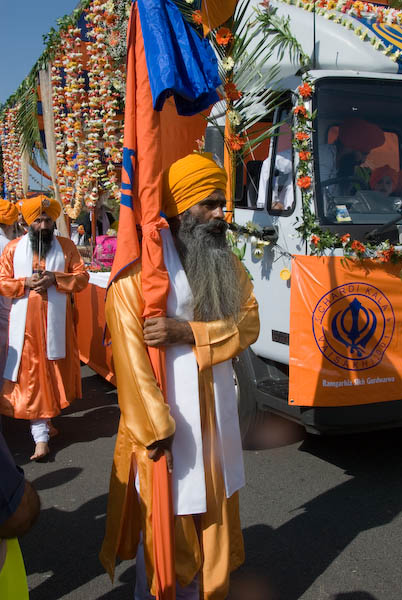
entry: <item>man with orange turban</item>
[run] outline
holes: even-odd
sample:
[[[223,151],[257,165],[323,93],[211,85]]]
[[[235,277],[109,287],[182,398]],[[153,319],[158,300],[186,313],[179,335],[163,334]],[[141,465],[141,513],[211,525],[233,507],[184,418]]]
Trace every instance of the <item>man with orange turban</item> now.
[[[18,216],[18,211],[15,204],[9,201],[0,198],[0,255],[2,254],[4,249],[13,237],[14,229],[14,224]],[[0,296],[0,387],[2,384],[2,379],[7,352],[8,328],[9,313],[11,306],[11,299]]]
[[[55,221],[62,209],[56,200],[40,195],[25,200],[21,208],[23,216],[29,227],[28,233],[7,245],[0,261],[0,294],[12,298],[7,357],[4,373],[4,381],[0,396],[0,413],[11,417],[29,420],[36,448],[30,460],[43,458],[49,451],[48,443],[49,439],[50,419],[55,416],[74,399],[81,397],[80,366],[72,313],[71,294],[85,288],[89,278],[82,260],[71,239],[54,236]]]
[[[381,128],[375,124],[359,118],[348,118],[340,125],[337,140],[332,144],[326,144],[319,147],[319,157],[320,179],[321,185],[326,186],[327,181],[336,180],[328,187],[332,193],[339,195],[348,195],[359,187],[358,179],[361,179],[364,185],[368,185],[369,174],[365,173],[362,167],[371,151],[385,144],[385,135]]]
[[[381,193],[386,196],[390,196],[396,189],[398,185],[399,175],[397,171],[392,168],[388,165],[382,165],[384,166],[375,169],[372,173],[370,179],[370,188]]]
[[[116,554],[125,559],[137,556],[136,600],[149,599],[149,590],[156,593],[153,563],[152,498],[152,463],[165,454],[172,477],[176,558],[177,598],[222,600],[227,597],[230,572],[238,567],[244,559],[243,543],[239,517],[238,491],[244,484],[241,442],[231,359],[256,340],[259,330],[258,308],[247,273],[227,244],[223,210],[225,205],[226,173],[212,159],[211,155],[194,153],[174,163],[163,175],[162,209],[171,228],[161,231],[165,265],[169,276],[170,286],[167,302],[167,317],[142,319],[144,303],[141,285],[141,261],[130,265],[110,286],[106,304],[106,316],[111,335],[121,415],[111,480],[105,539],[102,546],[101,559],[106,569],[113,575]],[[167,379],[167,405],[158,386],[145,347],[165,347]]]

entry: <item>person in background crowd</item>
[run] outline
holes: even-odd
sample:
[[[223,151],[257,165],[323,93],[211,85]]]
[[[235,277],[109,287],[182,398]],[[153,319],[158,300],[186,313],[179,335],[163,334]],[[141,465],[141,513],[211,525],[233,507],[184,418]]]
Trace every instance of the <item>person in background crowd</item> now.
[[[398,172],[392,169],[389,165],[385,165],[378,168],[373,171],[370,178],[370,188],[381,193],[386,196],[390,196],[396,189],[398,184]]]
[[[87,244],[89,240],[89,238],[85,230],[84,225],[80,224],[79,223],[76,229],[72,234],[71,236],[71,240],[78,246],[82,246]]]
[[[15,225],[15,237],[20,237],[28,232],[28,226],[25,220],[21,211],[22,203],[23,205],[23,200],[19,200],[16,205],[18,209],[18,216],[17,221]]]
[[[256,340],[259,330],[258,308],[247,273],[228,245],[223,210],[225,204],[226,172],[213,161],[211,155],[194,153],[176,162],[164,173],[162,211],[167,215],[170,229],[162,229],[164,258],[170,281],[166,318],[143,319],[144,300],[142,293],[140,260],[133,263],[111,284],[106,303],[106,317],[111,334],[121,416],[112,472],[105,538],[100,557],[109,574],[113,573],[116,555],[126,558],[137,556],[136,600],[148,600],[150,588],[155,593],[152,547],[155,540],[151,522],[152,500],[152,462],[165,455],[173,478],[177,585],[176,598],[199,599],[201,589],[203,598],[222,600],[228,595],[230,573],[245,560],[239,514],[238,491],[244,484],[241,442],[231,359]],[[167,404],[153,374],[146,346],[166,348]]]
[[[14,224],[18,217],[18,211],[16,205],[6,200],[0,198],[0,256],[4,249],[13,237],[14,233]],[[4,368],[7,354],[8,338],[9,314],[11,306],[11,299],[1,296],[0,297],[0,389],[1,387]]]
[[[31,484],[24,479],[23,471],[15,465],[4,439],[0,432],[0,562],[0,599],[5,600],[28,600],[29,597],[24,564],[17,537],[21,537],[30,530],[39,515],[40,507],[40,501],[37,493]]]
[[[11,242],[4,251],[0,261],[0,294],[13,299],[10,319],[8,352],[4,375],[4,382],[0,397],[0,413],[11,417],[29,420],[36,449],[30,460],[44,458],[49,452],[50,419],[58,414],[76,398],[81,397],[80,366],[72,313],[71,293],[78,292],[86,287],[89,277],[79,253],[71,240],[54,236],[54,224],[62,209],[56,200],[40,196],[24,200],[22,208],[23,216],[29,226],[28,234]]]

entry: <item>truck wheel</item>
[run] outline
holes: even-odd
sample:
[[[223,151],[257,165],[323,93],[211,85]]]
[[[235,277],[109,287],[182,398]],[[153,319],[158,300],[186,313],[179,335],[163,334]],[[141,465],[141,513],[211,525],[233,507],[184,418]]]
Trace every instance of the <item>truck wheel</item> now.
[[[255,392],[252,385],[252,381],[248,374],[246,365],[242,355],[233,359],[233,373],[236,390],[240,427],[243,449],[250,449],[250,439],[256,419],[257,413],[257,406],[255,398]]]

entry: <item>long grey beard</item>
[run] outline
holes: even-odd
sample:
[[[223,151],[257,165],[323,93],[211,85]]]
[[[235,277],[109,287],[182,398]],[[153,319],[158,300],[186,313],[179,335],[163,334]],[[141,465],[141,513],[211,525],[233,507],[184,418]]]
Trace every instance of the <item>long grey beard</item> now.
[[[45,230],[42,231],[41,248],[41,258],[45,258],[50,250],[54,235],[53,231]],[[30,226],[28,232],[31,247],[34,253],[39,254],[39,232],[34,231]]]
[[[229,318],[237,319],[241,309],[241,291],[239,283],[239,275],[234,256],[226,241],[226,223],[220,220],[214,220],[206,224],[200,224],[197,218],[186,212],[183,216],[178,230],[176,234],[176,245],[194,297],[194,320],[199,321],[211,321]],[[216,227],[220,231],[215,231]]]

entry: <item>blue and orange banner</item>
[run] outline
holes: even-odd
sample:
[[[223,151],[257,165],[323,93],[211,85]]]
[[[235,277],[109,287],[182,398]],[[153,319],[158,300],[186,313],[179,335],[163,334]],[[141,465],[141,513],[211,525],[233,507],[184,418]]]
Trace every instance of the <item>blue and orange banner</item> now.
[[[398,400],[402,398],[402,283],[400,277],[401,265],[379,264],[369,260],[358,263],[338,257],[294,256],[292,268],[289,381],[289,404],[303,406],[346,406]]]
[[[220,82],[215,59],[212,53],[184,20],[176,5],[170,0],[138,0],[132,3],[127,39],[127,69],[122,184],[117,248],[110,278],[109,285],[124,272],[127,267],[141,257],[142,265],[142,288],[144,300],[143,318],[165,316],[169,279],[164,263],[160,230],[168,226],[161,214],[161,181],[163,169],[195,149],[195,139],[202,136],[206,123],[197,113],[208,108],[218,97],[215,89]],[[171,477],[167,470],[166,459],[163,455],[153,466],[152,521],[152,544],[156,594],[157,600],[174,600],[176,593],[174,522],[171,487]],[[166,389],[164,349],[149,347],[148,354],[158,385],[164,393]]]

